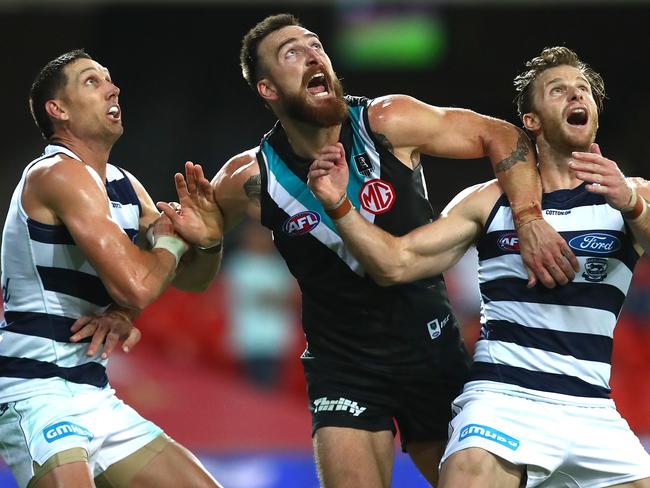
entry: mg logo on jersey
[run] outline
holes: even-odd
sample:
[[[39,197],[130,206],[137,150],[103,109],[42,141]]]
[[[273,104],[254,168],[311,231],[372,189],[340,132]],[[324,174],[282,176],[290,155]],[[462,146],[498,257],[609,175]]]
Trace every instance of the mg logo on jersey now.
[[[321,219],[320,215],[318,213],[311,211],[304,211],[287,218],[283,224],[282,228],[284,232],[292,236],[301,236],[311,231],[320,223]]]
[[[520,248],[519,243],[518,236],[516,232],[510,232],[498,237],[497,244],[500,249],[507,251],[519,252]]]
[[[569,241],[569,246],[574,249],[580,251],[586,251],[601,254],[607,254],[615,252],[621,248],[621,242],[617,237],[609,234],[601,233],[590,233],[577,236],[573,238]]]
[[[493,441],[506,447],[514,451],[519,447],[520,441],[497,430],[487,426],[476,424],[470,424],[463,427],[460,432],[459,441],[461,441],[469,437],[474,436],[481,437],[491,441]]]
[[[374,179],[366,182],[361,188],[359,195],[360,204],[363,209],[375,215],[387,212],[392,206],[395,200],[395,193],[391,184],[380,179]]]
[[[63,421],[49,426],[43,429],[43,434],[47,442],[51,443],[68,436],[79,436],[88,438],[90,441],[94,437],[92,433],[85,428],[73,423],[67,421]]]

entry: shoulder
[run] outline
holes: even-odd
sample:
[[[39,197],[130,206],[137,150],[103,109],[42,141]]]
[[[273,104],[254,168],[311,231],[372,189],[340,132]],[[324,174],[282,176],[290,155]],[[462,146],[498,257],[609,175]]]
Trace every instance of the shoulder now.
[[[395,117],[400,118],[408,117],[410,111],[427,105],[410,96],[401,94],[392,94],[373,99],[368,107],[368,116],[371,126],[380,128],[381,126],[391,122]]]
[[[257,159],[257,153],[260,147],[255,147],[240,153],[230,158],[219,171],[213,180],[213,184],[218,184],[227,181],[239,181],[244,182],[251,178],[260,174],[260,171]]]
[[[94,188],[99,188],[104,189],[104,185],[96,172],[89,167],[78,160],[63,154],[57,154],[50,157],[43,159],[32,166],[28,171],[26,175],[26,180],[29,185],[34,185],[40,188],[56,190],[59,192],[62,187],[69,187],[73,185],[80,187],[88,186]]]
[[[474,185],[467,188],[458,193],[449,203],[442,212],[443,216],[452,212],[461,212],[481,224],[485,223],[492,209],[497,201],[503,193],[498,181],[496,179]]]

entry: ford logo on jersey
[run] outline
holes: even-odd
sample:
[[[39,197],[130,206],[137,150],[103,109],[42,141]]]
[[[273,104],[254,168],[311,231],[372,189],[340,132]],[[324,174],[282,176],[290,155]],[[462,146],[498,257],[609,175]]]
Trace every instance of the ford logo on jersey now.
[[[311,211],[303,211],[288,218],[283,224],[282,228],[284,232],[292,236],[298,236],[306,234],[312,230],[320,223],[321,219],[320,215],[318,213]]]
[[[601,254],[607,254],[615,252],[621,248],[621,243],[618,238],[609,234],[601,233],[590,233],[577,236],[573,238],[569,241],[569,246],[575,250],[580,251],[591,252]]]
[[[516,232],[510,232],[503,235],[498,238],[497,243],[498,247],[503,250],[517,252],[520,250],[518,236]]]

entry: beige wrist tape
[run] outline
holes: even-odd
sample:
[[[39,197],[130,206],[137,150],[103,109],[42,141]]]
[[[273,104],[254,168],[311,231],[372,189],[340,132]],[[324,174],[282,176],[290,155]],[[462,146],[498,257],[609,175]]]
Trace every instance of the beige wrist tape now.
[[[187,244],[181,239],[177,237],[164,235],[162,236],[156,236],[154,246],[153,244],[153,249],[164,249],[170,252],[175,258],[177,267],[181,258],[187,249]]]

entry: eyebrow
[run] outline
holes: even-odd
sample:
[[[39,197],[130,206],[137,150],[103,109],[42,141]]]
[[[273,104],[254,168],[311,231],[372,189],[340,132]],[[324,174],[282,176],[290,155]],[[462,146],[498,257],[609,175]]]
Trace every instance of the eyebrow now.
[[[107,68],[103,68],[103,70],[100,70],[94,66],[90,66],[84,69],[78,73],[78,78],[81,78],[83,74],[87,71],[97,71],[101,73],[102,71],[110,77],[110,73]]]
[[[546,86],[552,85],[554,83],[559,82],[563,82],[564,80],[562,78],[558,77],[555,78],[546,83]],[[586,83],[590,85],[589,81],[583,76],[578,76],[577,78]]]
[[[281,49],[286,45],[293,42],[297,41],[299,39],[296,37],[291,37],[282,42],[277,48],[276,51],[276,55],[280,53]],[[318,39],[318,36],[315,34],[310,32],[303,35],[303,38],[314,38]]]

